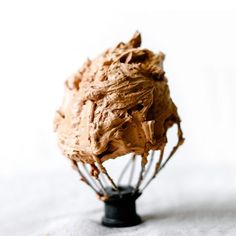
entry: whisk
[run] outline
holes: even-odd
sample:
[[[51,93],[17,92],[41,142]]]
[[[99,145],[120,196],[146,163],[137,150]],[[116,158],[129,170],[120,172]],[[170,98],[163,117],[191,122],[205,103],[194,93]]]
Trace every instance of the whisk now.
[[[167,80],[163,66],[165,55],[161,53],[155,53],[145,48],[141,48],[141,35],[138,31],[127,43],[121,42],[116,46],[105,51],[99,56],[93,60],[88,59],[76,74],[72,75],[65,83],[65,96],[61,106],[56,113],[53,126],[58,134],[59,145],[64,155],[68,157],[84,182],[91,188],[104,203],[105,207],[105,213],[102,221],[102,225],[113,227],[122,227],[140,224],[141,219],[136,212],[135,201],[149,185],[165,166],[184,141],[180,124],[181,120],[178,114],[176,106],[171,98]],[[168,155],[164,155],[167,142],[166,131],[176,123],[178,130],[178,140],[176,145]],[[120,156],[131,153],[130,157],[122,157],[128,160],[117,179],[112,176],[118,170],[108,171],[105,165],[112,160],[116,161],[121,160]]]
[[[137,198],[139,198],[144,191],[166,165],[183,142],[182,130],[178,124],[178,141],[166,158],[164,154],[165,146],[159,151],[150,150],[148,158],[148,163],[145,165],[140,157],[133,153],[125,158],[128,159],[120,173],[116,181],[114,181],[104,166],[98,166],[100,173],[95,177],[90,174],[87,164],[80,162],[72,161],[74,169],[77,171],[80,176],[82,181],[89,186],[104,203],[105,209],[105,213],[102,219],[102,225],[110,227],[124,227],[137,225],[142,222],[141,218],[136,212],[136,206],[135,202]],[[135,180],[135,173],[137,177]]]

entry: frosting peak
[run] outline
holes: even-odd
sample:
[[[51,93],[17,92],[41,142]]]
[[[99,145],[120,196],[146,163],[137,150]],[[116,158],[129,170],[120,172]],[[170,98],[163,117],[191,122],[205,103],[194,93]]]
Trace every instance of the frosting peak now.
[[[122,42],[115,47],[107,50],[99,56],[93,60],[87,60],[78,72],[69,78],[65,83],[65,96],[62,105],[56,113],[54,123],[58,137],[59,145],[65,155],[72,160],[90,164],[93,166],[95,162],[101,163],[111,158],[115,158],[122,155],[133,152],[142,156],[145,163],[149,150],[161,150],[167,142],[166,134],[169,127],[176,123],[179,128],[180,120],[177,109],[170,96],[167,80],[163,67],[164,54],[160,53],[156,54],[147,49],[140,48],[141,42],[141,37],[140,33],[136,32],[131,40],[126,44]],[[180,130],[179,138],[183,136]]]

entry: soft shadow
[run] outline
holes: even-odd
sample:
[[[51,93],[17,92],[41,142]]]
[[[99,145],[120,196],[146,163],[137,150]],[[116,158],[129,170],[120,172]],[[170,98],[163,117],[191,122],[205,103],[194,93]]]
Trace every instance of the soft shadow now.
[[[182,220],[186,219],[190,221],[194,219],[207,219],[205,218],[212,219],[235,219],[236,221],[236,203],[232,201],[230,201],[227,203],[217,205],[213,205],[209,203],[204,203],[196,205],[182,205],[178,207],[163,209],[162,210],[158,212],[158,208],[155,213],[154,211],[149,214],[143,215],[142,218],[144,222],[149,221],[160,221],[168,219]]]

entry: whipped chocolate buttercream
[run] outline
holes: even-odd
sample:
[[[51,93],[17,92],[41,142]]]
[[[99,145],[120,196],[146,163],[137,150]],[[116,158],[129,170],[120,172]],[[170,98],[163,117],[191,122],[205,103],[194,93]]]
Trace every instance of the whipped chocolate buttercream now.
[[[87,60],[78,72],[69,78],[65,83],[65,95],[63,103],[56,113],[54,124],[58,137],[59,145],[65,155],[73,161],[80,161],[91,165],[93,171],[92,175],[98,175],[98,171],[94,164],[97,163],[102,167],[102,163],[106,160],[130,153],[134,153],[142,156],[143,165],[146,163],[149,150],[162,150],[167,142],[167,131],[173,124],[177,124],[179,128],[179,145],[183,142],[182,133],[180,126],[180,118],[177,112],[177,108],[171,99],[166,77],[163,68],[164,53],[160,53],[156,54],[149,50],[144,48],[140,48],[141,41],[141,37],[140,33],[136,32],[132,39],[126,44],[122,42],[115,47],[107,50],[99,56],[93,60]]]

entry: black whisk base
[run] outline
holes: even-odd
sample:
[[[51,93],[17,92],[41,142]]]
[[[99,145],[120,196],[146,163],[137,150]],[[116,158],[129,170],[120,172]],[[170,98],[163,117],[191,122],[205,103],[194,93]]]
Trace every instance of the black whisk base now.
[[[119,192],[111,187],[106,187],[106,192],[108,193],[109,197],[108,199],[104,201],[105,209],[105,214],[103,218],[102,219],[102,225],[109,227],[128,227],[137,225],[141,223],[142,222],[141,218],[137,215],[136,210],[136,206],[135,202],[137,198],[141,195],[141,193],[137,191],[134,192],[134,188],[130,186],[118,186]]]

